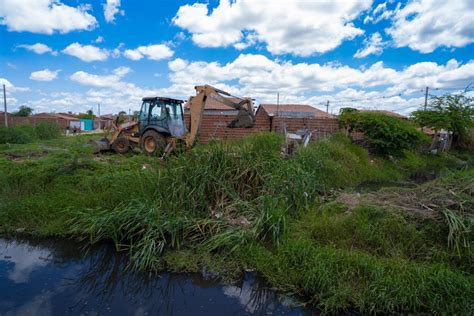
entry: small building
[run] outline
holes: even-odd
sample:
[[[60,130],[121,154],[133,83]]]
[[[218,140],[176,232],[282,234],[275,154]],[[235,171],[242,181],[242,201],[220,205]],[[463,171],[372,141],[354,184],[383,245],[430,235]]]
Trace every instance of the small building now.
[[[94,128],[93,124],[93,120],[91,119],[80,119],[80,127],[81,131],[92,131]]]
[[[73,128],[75,123],[79,128],[79,119],[75,115],[66,113],[49,113],[43,112],[30,116],[32,124],[35,124],[41,122],[52,122],[57,123],[60,128],[63,129],[69,128]]]

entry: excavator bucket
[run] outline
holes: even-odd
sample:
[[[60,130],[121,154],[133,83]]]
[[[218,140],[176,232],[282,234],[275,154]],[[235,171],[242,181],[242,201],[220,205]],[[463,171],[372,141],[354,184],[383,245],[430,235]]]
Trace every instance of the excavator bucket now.
[[[228,125],[229,128],[250,128],[254,126],[255,124],[255,117],[249,113],[246,109],[242,108],[241,108],[238,113],[237,117],[229,124]]]
[[[93,149],[93,153],[98,153],[111,150],[111,148],[109,140],[107,138],[103,138],[99,140],[91,140],[90,143],[92,145]]]

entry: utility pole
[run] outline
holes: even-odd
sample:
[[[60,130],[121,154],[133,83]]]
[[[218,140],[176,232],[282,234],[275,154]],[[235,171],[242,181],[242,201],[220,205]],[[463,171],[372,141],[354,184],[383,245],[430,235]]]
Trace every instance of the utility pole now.
[[[328,112],[329,106],[330,101],[328,100],[327,99],[326,109],[326,113],[330,113]]]
[[[7,109],[6,94],[6,89],[5,84],[3,84],[3,88],[4,104],[4,113],[5,127],[8,127]]]
[[[428,100],[428,95],[429,87],[427,86],[425,90],[425,98],[424,109],[426,112]]]

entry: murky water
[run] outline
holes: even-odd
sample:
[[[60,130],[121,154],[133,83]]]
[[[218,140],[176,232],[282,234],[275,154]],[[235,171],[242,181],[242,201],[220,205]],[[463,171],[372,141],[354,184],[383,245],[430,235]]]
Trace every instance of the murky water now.
[[[261,280],[250,274],[245,275],[241,281],[232,285],[220,284],[218,280],[198,274],[151,274],[127,270],[127,257],[114,251],[110,245],[101,245],[86,252],[78,245],[68,241],[49,240],[45,241],[17,240],[0,239],[0,315],[185,315],[201,315],[284,314],[297,315],[314,313],[314,311],[297,307],[287,298],[278,295]]]

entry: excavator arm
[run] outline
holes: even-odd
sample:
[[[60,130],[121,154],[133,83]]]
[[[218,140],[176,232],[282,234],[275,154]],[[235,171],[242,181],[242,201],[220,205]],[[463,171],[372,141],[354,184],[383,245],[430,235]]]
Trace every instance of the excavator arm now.
[[[196,138],[200,128],[205,107],[206,102],[208,98],[212,98],[238,111],[237,117],[227,126],[230,128],[236,128],[240,127],[249,128],[255,126],[255,117],[252,100],[248,98],[240,98],[234,97],[241,101],[236,102],[231,99],[232,95],[224,91],[208,85],[194,87],[196,91],[196,96],[190,98],[189,102],[189,106],[191,117],[190,132],[185,136],[186,146],[191,147],[195,144]]]

